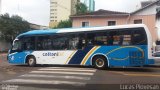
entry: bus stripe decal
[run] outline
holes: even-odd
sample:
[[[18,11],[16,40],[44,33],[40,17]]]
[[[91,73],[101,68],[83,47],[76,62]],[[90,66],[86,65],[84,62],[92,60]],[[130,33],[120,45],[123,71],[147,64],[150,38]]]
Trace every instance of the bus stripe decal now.
[[[91,50],[90,50],[84,58],[81,63],[81,65],[85,65],[85,64],[89,58],[96,50],[100,48],[100,46],[96,46]]]
[[[84,62],[89,55],[95,50],[97,46],[96,46],[92,48],[86,55],[83,59],[81,63],[81,65],[84,65]]]
[[[105,54],[108,55],[118,50],[126,48],[135,48],[139,50],[142,54],[142,57],[140,58],[144,58],[144,53],[143,49],[139,48],[141,47],[133,46],[124,46],[117,48],[110,51]]]
[[[68,64],[69,60],[71,60],[71,56],[72,58],[77,51],[75,50],[68,58],[66,62],[64,63],[67,64]]]
[[[80,65],[82,61],[85,56],[93,47],[94,46],[87,46],[86,48],[82,50],[78,50],[72,57],[69,61],[68,64],[76,64]]]

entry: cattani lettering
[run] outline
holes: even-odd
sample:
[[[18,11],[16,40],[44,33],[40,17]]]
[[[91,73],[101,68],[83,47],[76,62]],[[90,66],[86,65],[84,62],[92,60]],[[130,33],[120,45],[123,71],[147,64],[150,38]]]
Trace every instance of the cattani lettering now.
[[[62,52],[45,52],[47,53],[42,53],[43,56],[63,56],[64,53]]]

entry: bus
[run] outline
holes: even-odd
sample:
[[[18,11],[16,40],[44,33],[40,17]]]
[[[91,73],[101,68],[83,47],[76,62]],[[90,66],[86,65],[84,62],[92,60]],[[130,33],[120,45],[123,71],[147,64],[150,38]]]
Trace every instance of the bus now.
[[[9,51],[8,55],[8,59],[9,63],[14,64],[27,64],[30,66],[34,66],[38,64],[42,64],[43,65],[47,64],[60,65],[71,65],[94,66],[94,67],[99,69],[113,67],[126,67],[141,66],[145,65],[154,64],[154,62],[152,54],[152,40],[151,35],[147,27],[143,24],[136,24],[132,25],[133,24],[129,25],[108,26],[98,27],[75,28],[60,29],[42,30],[37,30],[29,31],[25,33],[18,35],[13,42],[12,48]]]

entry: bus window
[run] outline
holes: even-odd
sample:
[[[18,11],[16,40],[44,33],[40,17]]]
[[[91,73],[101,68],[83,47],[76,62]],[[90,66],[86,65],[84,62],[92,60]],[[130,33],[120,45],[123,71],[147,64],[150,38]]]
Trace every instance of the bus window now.
[[[36,46],[37,50],[50,50],[52,45],[51,39],[50,36],[38,36],[37,38],[37,42]]]
[[[95,33],[88,33],[87,36],[87,44],[86,42],[87,46],[93,46],[94,45],[94,41]]]
[[[78,49],[78,47],[79,37],[76,35],[70,35],[69,38],[69,42],[68,49],[70,50],[74,50]]]
[[[68,48],[67,49],[68,45],[68,38],[64,36],[54,36],[52,40],[52,49],[55,50],[67,50]]]
[[[86,35],[84,34],[79,34],[78,37],[79,37],[78,46],[77,45],[78,49],[84,49],[86,45]]]
[[[74,35],[69,35],[69,40],[68,49],[71,50],[75,50],[80,49],[78,50],[85,49],[83,48],[87,45],[86,44],[85,34],[76,34]]]
[[[23,44],[24,50],[35,50],[35,37],[24,37],[23,40]]]
[[[103,32],[98,32],[100,33],[96,33],[94,39],[95,45],[107,45],[108,44],[108,40],[107,33]]]
[[[119,44],[120,45],[125,45],[123,46],[130,45],[131,45],[131,39],[132,35],[131,31],[125,29],[119,32],[120,33],[119,37],[120,37],[119,41],[120,39]]]
[[[131,45],[131,39],[132,35],[131,31],[124,29],[120,29],[116,31],[111,31],[109,32],[108,41],[108,45],[123,45],[121,46]]]
[[[109,38],[111,38],[107,41],[110,43],[111,46],[113,42],[113,45],[119,45],[120,43],[120,36],[118,31],[110,31],[109,34]]]
[[[147,37],[145,32],[143,28],[139,28],[133,31],[133,42],[132,40],[133,44],[134,45],[147,45]],[[138,31],[138,29],[139,29],[139,30]]]

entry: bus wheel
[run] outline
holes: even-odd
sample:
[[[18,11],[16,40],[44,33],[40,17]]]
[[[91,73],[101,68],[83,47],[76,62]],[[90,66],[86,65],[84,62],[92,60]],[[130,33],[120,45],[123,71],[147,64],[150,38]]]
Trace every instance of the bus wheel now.
[[[99,69],[103,69],[107,67],[107,60],[102,56],[95,56],[97,57],[93,58],[93,63],[95,68]]]
[[[28,62],[27,61],[28,65],[29,66],[34,67],[36,64],[36,60],[34,56],[30,56],[27,60]]]

